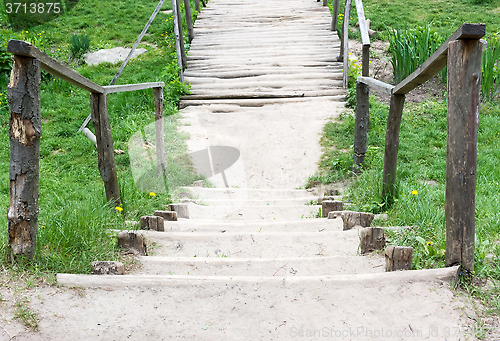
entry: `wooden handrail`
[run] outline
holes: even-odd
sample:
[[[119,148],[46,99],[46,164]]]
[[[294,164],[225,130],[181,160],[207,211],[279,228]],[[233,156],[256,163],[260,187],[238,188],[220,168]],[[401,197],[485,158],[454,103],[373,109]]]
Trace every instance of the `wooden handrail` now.
[[[10,40],[8,44],[7,51],[15,55],[29,57],[38,59],[41,63],[41,68],[55,76],[92,93],[96,93],[103,94],[105,91],[103,87],[82,76],[65,65],[59,62],[40,50],[35,46],[27,42],[19,40]]]
[[[485,24],[474,24],[464,23],[450,36],[448,40],[441,45],[419,68],[394,87],[393,94],[405,94],[409,92],[425,82],[437,74],[440,70],[446,66],[447,60],[448,47],[450,42],[460,39],[481,39],[485,34]]]
[[[164,82],[153,82],[149,83],[145,83],[131,84],[121,85],[103,86],[104,90],[106,94],[122,92],[131,91],[142,90],[152,88],[164,88],[165,86]]]

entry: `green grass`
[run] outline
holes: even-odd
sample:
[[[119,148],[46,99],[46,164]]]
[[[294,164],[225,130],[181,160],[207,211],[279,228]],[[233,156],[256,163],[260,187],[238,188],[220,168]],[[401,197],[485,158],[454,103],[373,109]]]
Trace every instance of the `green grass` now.
[[[194,172],[186,153],[185,138],[177,129],[178,98],[185,90],[178,80],[173,39],[173,28],[171,16],[159,12],[143,40],[156,46],[141,44],[149,53],[131,60],[115,84],[165,81],[164,126],[167,156],[167,186],[170,192],[150,194],[150,188],[138,188],[130,163],[129,144],[132,136],[154,122],[154,101],[152,89],[108,95],[108,106],[115,149],[125,151],[115,155],[123,209],[120,215],[106,204],[103,184],[98,170],[96,148],[78,130],[90,111],[89,93],[43,72],[42,77],[41,109],[43,128],[40,155],[40,208],[37,252],[34,261],[20,268],[38,274],[61,272],[90,273],[90,261],[120,259],[115,236],[108,230],[127,228],[125,220],[137,220],[143,215],[150,215],[155,209],[164,209],[171,201],[171,195],[179,187],[200,179]],[[67,62],[70,58],[70,38],[76,33],[89,36],[91,50],[121,46],[132,47],[158,2],[149,0],[138,2],[130,0],[110,1],[98,4],[92,0],[82,0],[68,12],[43,25],[26,28],[21,31],[13,31],[4,22],[0,31],[0,45],[4,49],[9,38],[28,40],[58,60]],[[0,146],[0,205],[0,209],[6,212],[9,199],[9,155],[7,91],[6,87],[10,71],[10,57],[0,51]],[[105,63],[96,66],[80,65],[76,62],[71,64],[80,74],[101,85],[108,85],[121,65]],[[5,215],[0,215],[0,263],[5,267],[11,267],[7,253],[7,221]],[[148,137],[148,144],[154,145],[154,137]],[[170,9],[170,3],[166,2],[162,10]],[[93,130],[91,122],[88,127]]]

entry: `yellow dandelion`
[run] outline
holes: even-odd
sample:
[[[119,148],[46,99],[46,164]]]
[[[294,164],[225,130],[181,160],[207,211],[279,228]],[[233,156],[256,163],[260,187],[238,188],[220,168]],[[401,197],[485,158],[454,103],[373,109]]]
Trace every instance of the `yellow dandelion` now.
[[[431,245],[435,244],[431,241],[427,242],[427,245]]]
[[[119,206],[118,206],[114,208],[116,209],[115,210],[119,212],[122,212],[123,210],[123,208]]]
[[[45,226],[43,225],[39,228],[44,229],[45,229]]]
[[[417,195],[418,193],[418,191],[417,190],[413,190],[411,193],[414,195]]]
[[[157,195],[153,192],[151,192],[148,194],[152,197],[156,196]]]

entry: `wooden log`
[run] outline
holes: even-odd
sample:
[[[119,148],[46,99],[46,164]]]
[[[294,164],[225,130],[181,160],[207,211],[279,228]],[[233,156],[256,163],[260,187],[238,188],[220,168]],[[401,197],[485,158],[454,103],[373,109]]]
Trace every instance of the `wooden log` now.
[[[187,204],[170,204],[169,207],[170,211],[174,211],[177,213],[177,217],[179,218],[183,218],[188,219],[189,217],[189,213]]]
[[[394,86],[375,79],[371,77],[367,77],[359,76],[357,79],[357,81],[368,85],[371,89],[383,94],[390,95],[392,94],[392,90]]]
[[[340,0],[334,0],[333,8],[333,12],[331,30],[333,31],[337,31],[338,20],[339,10],[339,6]]]
[[[367,77],[369,77],[370,73],[369,74],[369,69],[370,45],[363,45],[362,50],[362,76]]]
[[[141,232],[135,231],[121,231],[118,235],[118,243],[119,247],[127,250],[132,253],[140,255],[147,255],[147,249],[146,238]]]
[[[163,109],[164,99],[163,92],[163,88],[159,87],[153,89],[154,98],[155,104],[155,122],[156,144],[157,166],[157,173],[163,177],[166,170],[165,150],[164,141]],[[167,192],[168,194],[168,190],[166,187]]]
[[[185,49],[183,28],[182,19],[179,0],[173,0],[175,1],[176,11],[175,13],[177,18],[177,24],[179,32],[179,37],[181,56],[182,64],[182,68],[184,71],[187,67],[187,57]]]
[[[10,184],[10,197],[7,215],[10,253],[13,259],[20,257],[32,259],[36,251],[37,235],[37,224],[39,208],[38,204],[39,190],[39,168],[40,140],[42,129],[40,101],[41,69],[40,60],[33,58],[14,55],[13,60],[13,66],[7,92],[7,98],[9,105],[10,168],[9,176]]]
[[[370,41],[368,32],[368,28],[367,21],[366,21],[363,7],[362,0],[355,0],[356,10],[357,10],[358,22],[362,39],[363,48],[368,47],[369,50],[370,45]],[[368,74],[363,74],[363,76],[368,76]],[[365,52],[363,49],[363,57]]]
[[[364,212],[344,211],[330,211],[328,214],[328,219],[335,219],[341,217],[343,221],[343,230],[350,230],[356,226],[361,227],[370,227],[371,223],[375,217],[375,215],[371,213]]]
[[[397,159],[399,144],[399,134],[401,121],[405,98],[405,95],[392,95],[391,99],[386,133],[384,163],[383,176],[383,189],[382,194],[383,198],[386,198],[391,201],[395,194],[395,189],[394,187],[396,179],[397,163]]]
[[[163,217],[164,221],[177,221],[177,212],[173,211],[166,211],[156,210],[154,213],[155,216]]]
[[[348,86],[348,64],[349,60],[348,55],[349,48],[348,47],[348,43],[349,21],[350,13],[352,0],[346,0],[344,12],[343,25],[342,30],[341,49],[341,53],[343,65],[343,85],[346,90]]]
[[[133,84],[119,85],[103,86],[104,91],[106,94],[122,92],[133,91],[141,90],[158,87],[163,87],[165,86],[164,82],[152,82],[148,83],[143,83]]]
[[[361,82],[357,82],[356,85],[357,96],[356,115],[355,126],[354,147],[353,170],[355,173],[359,173],[364,163],[365,155],[367,151],[367,138],[369,126],[369,87]]]
[[[91,268],[93,276],[94,275],[124,275],[124,267],[123,263],[115,261],[96,261],[91,263]]]
[[[178,0],[172,0],[172,5],[174,24],[174,31],[176,47],[176,53],[177,63],[179,67],[179,77],[181,82],[184,83],[184,77],[183,75],[184,67],[182,50],[183,46],[183,41],[181,37],[182,29],[180,31],[178,21],[179,21],[178,10]]]
[[[164,220],[162,216],[158,216],[157,215],[153,216],[142,216],[140,219],[140,223],[141,229],[159,231],[164,231]]]
[[[328,0],[323,0],[323,6],[328,6]]]
[[[370,227],[368,228],[364,228],[359,231],[360,244],[359,245],[360,253],[363,254],[369,253],[384,248],[386,243],[384,233],[384,229],[379,227]]]
[[[190,44],[194,38],[193,22],[192,15],[190,0],[184,0],[184,4],[186,20],[186,24],[188,33],[188,37]]]
[[[91,103],[91,114],[96,136],[98,156],[98,167],[104,183],[107,201],[112,203],[112,205],[117,206],[121,203],[120,198],[119,187],[116,168],[115,164],[113,142],[107,106],[107,99],[106,94],[101,94],[93,93],[90,95]]]
[[[450,43],[448,54],[448,78],[447,151],[445,213],[447,237],[445,263],[446,267],[460,264],[469,271],[474,271],[475,214],[475,204],[478,128],[480,109],[481,77],[482,67],[482,43],[476,39],[462,39]]]
[[[385,271],[389,272],[401,270],[411,270],[412,259],[413,251],[413,247],[403,247],[390,245],[386,248],[385,253],[386,264]]]
[[[195,0],[195,9],[198,13],[201,12],[200,1],[201,0]]]
[[[322,200],[321,204],[322,206],[322,216],[324,217],[328,217],[329,212],[334,211],[343,211],[343,203],[344,202],[340,201]]]
[[[103,87],[91,81],[72,70],[68,66],[64,65],[46,54],[30,43],[18,40],[9,40],[7,51],[15,55],[24,56],[38,59],[41,63],[41,68],[49,73],[89,92],[103,93],[104,91]]]

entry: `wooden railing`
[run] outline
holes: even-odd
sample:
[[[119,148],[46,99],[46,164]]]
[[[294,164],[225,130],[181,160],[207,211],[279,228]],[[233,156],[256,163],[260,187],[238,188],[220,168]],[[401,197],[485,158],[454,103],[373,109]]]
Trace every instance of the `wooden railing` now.
[[[480,40],[485,34],[485,24],[464,24],[415,71],[405,79],[395,86],[376,80],[364,74],[357,78],[357,99],[354,148],[354,167],[359,167],[363,164],[367,146],[367,135],[369,123],[369,105],[368,100],[369,88],[391,96],[386,133],[383,178],[383,198],[392,198],[395,194],[400,125],[405,101],[405,95],[434,76],[447,66],[448,70],[448,117],[447,140],[446,203],[445,208],[447,235],[446,266],[460,264],[471,272],[474,268],[475,200],[477,145],[481,83],[481,72],[482,44]]]
[[[165,171],[166,167],[163,140],[163,82],[105,86],[101,86],[80,75],[25,41],[11,40],[8,44],[8,52],[13,54],[13,67],[8,88],[8,97],[10,117],[9,128],[11,156],[10,161],[10,201],[8,211],[9,241],[13,255],[24,255],[31,258],[36,248],[37,221],[38,215],[38,192],[40,140],[42,132],[40,100],[41,69],[74,85],[90,92],[90,102],[91,116],[95,130],[99,170],[104,183],[107,200],[116,205],[120,205],[120,196],[114,156],[113,142],[107,104],[107,94],[153,88],[155,107],[156,135],[158,170]]]

